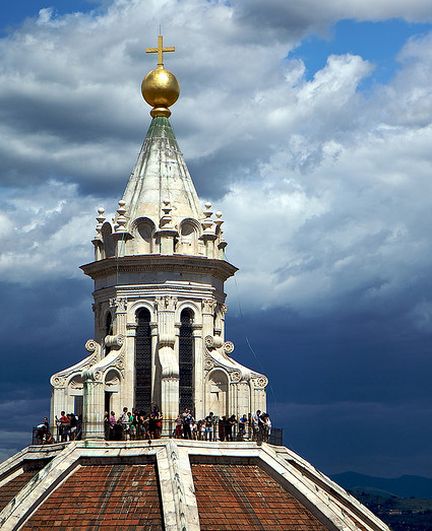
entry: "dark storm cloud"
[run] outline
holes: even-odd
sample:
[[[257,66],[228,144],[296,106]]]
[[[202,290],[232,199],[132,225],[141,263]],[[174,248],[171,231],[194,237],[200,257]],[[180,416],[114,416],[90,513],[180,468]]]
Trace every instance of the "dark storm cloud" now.
[[[408,321],[399,316],[396,308],[389,307],[388,313],[358,312],[353,299],[350,307],[329,312],[314,319],[299,315],[289,310],[271,310],[228,320],[228,336],[236,342],[236,358],[265,372],[270,377],[271,387],[268,391],[269,405],[275,426],[284,427],[286,444],[331,474],[341,470],[355,469],[389,476],[409,472],[427,475],[432,473],[428,442],[432,434],[432,393],[428,384],[432,366],[432,330],[421,332]],[[405,457],[414,453],[415,457],[403,464]],[[253,354],[248,347],[246,336],[253,349]],[[432,293],[430,284],[423,288]]]
[[[430,87],[431,36],[411,40],[400,54],[400,69],[388,85],[375,87],[366,98],[358,88],[374,67],[357,55],[332,56],[312,80],[305,79],[303,62],[284,60],[308,29],[319,31],[340,18],[377,19],[400,16],[412,21],[430,14],[429,2],[305,2],[296,4],[283,1],[227,3],[199,1],[157,3],[134,1],[113,2],[97,14],[56,17],[46,11],[1,41],[0,98],[0,152],[3,189],[0,216],[0,264],[2,299],[9,302],[0,326],[9,368],[0,375],[0,411],[6,411],[0,428],[1,456],[27,443],[29,428],[48,412],[50,374],[83,358],[85,340],[92,335],[91,282],[82,278],[77,265],[91,260],[95,209],[102,204],[110,218],[137,155],[150,118],[139,94],[139,79],[155,64],[142,50],[154,37],[152,29],[161,12],[172,21],[167,39],[178,46],[178,53],[166,61],[180,79],[183,94],[173,110],[172,122],[199,193],[224,211],[229,260],[241,268],[237,285],[230,281],[227,335],[237,343],[236,358],[270,376],[269,400],[275,424],[285,428],[287,444],[330,472],[351,469],[373,473],[432,472],[426,445],[429,440],[432,308],[430,225],[432,114]],[[245,318],[235,318],[239,295]],[[257,355],[249,351],[246,335]],[[417,455],[407,463],[405,455]]]
[[[269,0],[264,3],[259,0],[252,0],[245,2],[234,0],[233,2],[235,15],[243,22],[249,24],[255,28],[264,26],[280,34],[291,30],[298,36],[310,30],[321,31],[325,30],[328,24],[335,20],[347,18],[359,20],[370,20],[377,21],[392,18],[402,18],[412,22],[423,22],[427,20],[431,20],[430,5],[427,0],[418,0],[410,2],[389,2],[385,0],[352,0],[348,2],[341,2],[337,0],[331,0],[323,3],[319,0],[304,0],[300,2],[287,2],[283,0]]]
[[[398,315],[397,307],[390,307],[387,313],[357,311],[355,305],[311,319],[289,310],[272,310],[236,317],[236,299],[234,293],[229,301],[234,309],[228,314],[227,337],[236,343],[235,357],[248,365],[264,371],[270,378],[269,402],[275,426],[284,427],[287,445],[328,472],[352,469],[383,475],[393,475],[404,472],[431,474],[432,466],[428,453],[432,410],[425,405],[431,403],[429,376],[432,369],[431,330],[421,331]],[[31,287],[2,286],[2,291],[11,302],[9,314],[3,319],[0,330],[3,337],[8,337],[8,350],[15,352],[0,380],[0,408],[12,413],[3,417],[0,429],[3,433],[1,446],[12,451],[18,447],[17,441],[28,443],[29,428],[48,412],[49,402],[48,377],[54,372],[81,359],[85,355],[83,344],[92,333],[92,313],[90,307],[90,282],[84,279],[37,284]],[[400,464],[414,448],[415,454],[408,464]],[[10,418],[13,419],[14,433],[10,435]],[[430,284],[422,286],[427,293],[432,291]],[[245,336],[253,347],[254,353],[249,350]],[[43,302],[44,312],[35,311]]]
[[[258,163],[255,161],[256,167],[253,166],[254,162],[245,154],[244,158],[237,152],[235,146],[230,146],[206,157],[192,160],[187,166],[192,176],[199,195],[214,200],[218,200],[224,196],[230,190],[230,183],[234,180],[251,180],[250,173],[256,170]],[[215,188],[215,183],[219,184]]]
[[[294,3],[289,3],[278,0],[271,0],[265,3],[253,0],[249,2],[233,1],[235,8],[234,12],[240,23],[241,24],[246,24],[255,29],[260,27],[260,33],[264,30],[269,38],[278,36],[283,36],[289,33],[299,38],[311,29],[324,29],[330,20],[330,16],[326,9],[322,10],[315,10],[311,11],[310,6],[304,5],[310,2]]]
[[[379,403],[367,403],[361,404],[347,403],[314,406],[290,405],[275,408],[284,424],[287,444],[304,457],[328,474],[351,470],[388,477],[396,477],[402,474],[414,474],[427,477],[432,475],[432,465],[430,457],[430,447],[432,412],[431,408],[424,404],[383,406]]]
[[[142,133],[142,124],[138,119],[126,120],[121,120],[121,116],[116,116],[115,102],[105,102],[98,106],[98,102],[80,92],[74,99],[72,93],[68,99],[64,93],[56,101],[53,87],[50,94],[19,93],[16,89],[0,93],[0,117],[4,123],[13,121],[18,133],[25,133],[36,131],[61,136],[65,142],[75,142],[78,138],[84,143],[96,141],[102,142],[116,140],[122,138],[124,142],[135,141]],[[63,87],[56,87],[55,91],[62,91]]]
[[[91,286],[89,281],[83,280],[53,280],[49,282],[34,282],[29,286],[0,283],[0,290],[3,301],[8,301],[8,312],[3,312],[0,322],[0,334],[7,339],[2,348],[2,362],[6,368],[0,374],[0,461],[30,443],[32,427],[39,423],[43,416],[49,415],[50,384],[48,379],[53,373],[78,361],[86,355],[84,343],[93,334],[91,303]]]
[[[9,311],[3,315],[0,325],[1,332],[9,338],[7,350],[14,353],[8,360],[8,370],[0,373],[1,393],[11,382],[11,374],[15,382],[20,381],[22,385],[31,383],[36,386],[43,381],[47,384],[49,376],[54,370],[58,370],[85,355],[84,342],[93,333],[91,305],[91,283],[84,278],[75,280],[52,280],[48,282],[34,282],[29,286],[22,286],[15,284],[0,284],[2,295],[8,302]]]

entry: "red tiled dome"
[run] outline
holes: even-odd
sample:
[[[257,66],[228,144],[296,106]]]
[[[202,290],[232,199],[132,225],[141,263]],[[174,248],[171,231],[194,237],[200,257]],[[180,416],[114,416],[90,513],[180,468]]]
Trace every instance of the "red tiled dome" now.
[[[63,529],[83,529],[214,530],[320,531],[329,529],[388,531],[388,527],[345,491],[287,448],[248,442],[230,443],[161,439],[149,443],[140,441],[116,442],[88,441],[27,448],[0,466],[0,529],[41,529],[51,527]]]

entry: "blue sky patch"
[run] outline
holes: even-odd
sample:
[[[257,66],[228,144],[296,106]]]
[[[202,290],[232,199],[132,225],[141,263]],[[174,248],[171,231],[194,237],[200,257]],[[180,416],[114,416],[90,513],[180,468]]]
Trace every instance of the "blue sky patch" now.
[[[344,20],[337,23],[332,27],[327,36],[312,35],[304,39],[300,45],[288,55],[289,59],[300,58],[306,65],[306,79],[312,79],[316,72],[324,67],[329,55],[351,54],[358,55],[374,64],[375,69],[365,82],[359,87],[364,89],[375,83],[386,83],[391,79],[398,68],[397,55],[403,46],[410,37],[421,35],[432,30],[432,24],[422,24],[410,23],[397,19],[380,22],[358,22],[351,20]]]
[[[0,35],[6,33],[11,29],[21,24],[26,17],[33,18],[37,17],[40,10],[44,8],[53,8],[55,14],[61,15],[78,12],[87,12],[93,10],[99,2],[96,0],[73,0],[73,3],[69,0],[13,0],[13,1],[0,3]]]

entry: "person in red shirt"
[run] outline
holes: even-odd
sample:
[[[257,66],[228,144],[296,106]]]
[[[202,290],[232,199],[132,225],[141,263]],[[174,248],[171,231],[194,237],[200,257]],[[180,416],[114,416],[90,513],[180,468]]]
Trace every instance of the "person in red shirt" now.
[[[59,436],[61,441],[63,442],[67,441],[70,434],[70,419],[65,413],[65,411],[61,411],[61,415],[59,419],[56,418],[58,427],[59,427]]]

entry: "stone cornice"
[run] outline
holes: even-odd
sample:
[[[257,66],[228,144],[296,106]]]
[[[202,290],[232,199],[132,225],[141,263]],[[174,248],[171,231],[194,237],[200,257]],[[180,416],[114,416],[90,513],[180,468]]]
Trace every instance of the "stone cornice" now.
[[[118,273],[143,272],[185,272],[206,274],[210,274],[224,281],[233,275],[238,269],[231,264],[223,260],[203,257],[180,255],[135,255],[137,256],[114,257],[101,260],[86,264],[80,267],[84,273],[94,279],[103,277]]]

